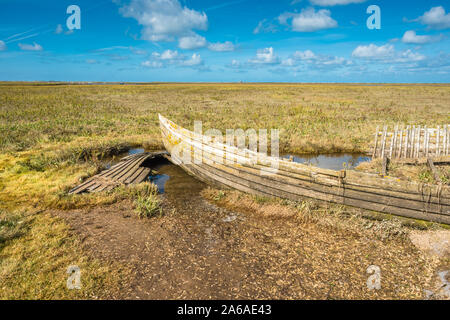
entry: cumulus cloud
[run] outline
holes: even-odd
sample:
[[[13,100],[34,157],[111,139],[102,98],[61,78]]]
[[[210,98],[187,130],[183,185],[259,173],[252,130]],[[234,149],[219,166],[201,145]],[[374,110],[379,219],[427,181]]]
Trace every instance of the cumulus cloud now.
[[[207,42],[205,38],[199,35],[195,34],[193,35],[179,38],[178,43],[178,47],[182,49],[186,49],[189,50],[201,48],[205,47],[207,44]]]
[[[0,40],[0,51],[3,51],[7,49],[5,48],[7,48],[5,43],[4,42]]]
[[[208,49],[209,49],[212,51],[223,52],[230,51],[234,51],[235,47],[233,43],[229,41],[227,41],[223,43],[217,42],[219,43],[211,43],[208,45]]]
[[[302,32],[312,32],[320,30],[328,29],[337,27],[338,23],[331,17],[331,13],[329,10],[323,9],[317,11],[313,8],[303,9],[300,13],[289,13],[289,12],[281,14],[278,19],[281,24],[289,24],[289,21],[291,21],[291,26],[293,31]]]
[[[402,42],[409,44],[424,44],[434,42],[441,40],[442,36],[435,36],[421,35],[417,35],[415,31],[411,30],[410,31],[406,31],[402,38]]]
[[[355,58],[373,60],[377,60],[381,62],[388,63],[400,63],[421,61],[427,58],[423,55],[413,51],[409,49],[405,51],[401,52],[396,52],[394,46],[390,44],[379,46],[372,44],[365,46],[359,46],[353,51],[352,56]]]
[[[183,61],[183,63],[182,64],[186,66],[197,66],[203,64],[203,62],[200,55],[195,53],[194,53],[190,59]]]
[[[125,17],[134,18],[139,24],[143,26],[142,37],[144,40],[155,41],[172,41],[176,38],[180,37],[191,36],[194,34],[194,30],[207,30],[208,26],[208,20],[207,15],[203,12],[199,12],[186,7],[182,7],[178,0],[132,0],[131,3],[120,8],[120,13]]]
[[[312,60],[316,59],[316,55],[310,50],[307,50],[303,51],[296,51],[293,56],[294,56],[294,58],[301,60]]]
[[[359,46],[353,51],[352,56],[356,58],[375,59],[384,59],[390,57],[394,54],[395,50],[393,45],[387,44],[382,46],[378,46],[374,44],[372,44],[365,46],[363,45]]]
[[[345,5],[357,3],[362,3],[366,1],[367,0],[310,0],[311,4],[321,6],[328,6]]]
[[[35,42],[31,45],[32,44],[24,44],[20,43],[18,44],[21,50],[28,51],[41,51],[43,50],[42,46]]]
[[[175,50],[175,51],[169,49],[164,51],[161,53],[157,52],[153,52],[150,59],[142,63],[142,66],[152,68],[161,68],[168,65],[183,66],[190,66],[192,67],[197,66],[205,64],[204,63],[199,54],[195,53],[189,58]]]
[[[342,66],[347,65],[351,65],[352,62],[342,57],[324,55],[316,54],[310,50],[303,51],[296,51],[292,56],[293,60],[300,61],[320,67]]]
[[[255,64],[275,64],[279,62],[278,58],[274,53],[274,51],[272,47],[268,47],[270,48],[259,49],[257,50],[256,57],[252,59],[249,60],[250,63]]]
[[[415,20],[418,21],[423,24],[428,26],[429,28],[438,29],[445,29],[450,28],[450,13],[446,13],[445,9],[441,6],[437,6],[439,7],[434,7],[429,10],[430,11],[425,12],[423,16],[422,16]]]
[[[162,60],[172,60],[183,59],[183,55],[179,54],[177,50],[173,51],[169,49],[160,54],[155,52],[154,54],[153,52],[153,56],[160,58]]]

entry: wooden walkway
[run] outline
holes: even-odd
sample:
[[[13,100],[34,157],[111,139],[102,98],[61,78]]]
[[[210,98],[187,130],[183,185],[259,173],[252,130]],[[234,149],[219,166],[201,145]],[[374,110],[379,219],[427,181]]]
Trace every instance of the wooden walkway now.
[[[406,159],[420,159],[435,158],[447,158],[450,153],[450,125],[439,126],[436,128],[429,128],[417,125],[402,127],[396,125],[393,132],[388,132],[388,127],[384,126],[382,132],[378,126],[375,134],[374,145],[372,155],[373,158]]]
[[[151,169],[147,167],[143,167],[142,164],[147,160],[162,156],[167,152],[155,152],[153,153],[144,153],[132,155],[122,158],[120,162],[108,169],[101,172],[101,173],[90,178],[78,186],[69,191],[69,194],[77,194],[85,192],[91,192],[108,191],[120,185],[137,184],[143,182],[151,172]]]

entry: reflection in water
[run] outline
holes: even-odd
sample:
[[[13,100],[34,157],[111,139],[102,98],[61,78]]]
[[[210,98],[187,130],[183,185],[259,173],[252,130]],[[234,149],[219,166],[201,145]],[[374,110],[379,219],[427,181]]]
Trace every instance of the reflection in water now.
[[[363,154],[323,154],[321,155],[283,155],[282,158],[288,158],[292,157],[293,161],[298,163],[309,164],[318,167],[326,169],[336,170],[340,170],[344,168],[344,163],[346,168],[351,169],[356,167],[363,162],[370,161],[372,158]]]
[[[170,179],[170,176],[165,174],[159,174],[155,175],[150,175],[148,178],[148,180],[157,186],[159,193],[165,193],[165,186],[166,182]]]
[[[143,153],[145,152],[145,150],[141,148],[136,148],[138,149],[131,149],[128,151],[128,155],[131,155]]]

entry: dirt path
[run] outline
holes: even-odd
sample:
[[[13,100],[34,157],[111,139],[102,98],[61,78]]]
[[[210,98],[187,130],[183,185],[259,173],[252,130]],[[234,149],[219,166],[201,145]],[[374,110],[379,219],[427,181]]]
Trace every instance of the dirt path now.
[[[354,233],[312,223],[307,224],[292,217],[279,218],[262,216],[250,210],[232,210],[210,203],[199,194],[204,184],[192,184],[187,176],[180,181],[167,181],[166,188],[179,188],[179,192],[169,192],[163,195],[163,217],[138,220],[132,210],[132,203],[126,201],[112,206],[96,208],[91,210],[77,210],[54,213],[66,220],[74,233],[81,237],[86,251],[104,261],[118,261],[130,267],[132,272],[124,282],[119,295],[112,298],[139,299],[271,299],[329,299],[424,298],[436,280],[436,269],[442,262],[421,252],[407,239],[392,239],[382,240],[365,233]],[[369,290],[367,286],[367,269],[372,264],[381,268],[381,290]]]

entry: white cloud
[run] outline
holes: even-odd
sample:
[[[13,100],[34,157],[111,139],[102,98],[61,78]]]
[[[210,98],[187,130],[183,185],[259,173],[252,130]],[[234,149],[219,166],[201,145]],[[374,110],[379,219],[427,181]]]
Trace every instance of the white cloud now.
[[[443,37],[439,36],[437,37],[425,35],[417,35],[415,31],[411,30],[410,31],[406,31],[402,38],[402,42],[410,44],[424,44],[438,41]]]
[[[58,24],[55,30],[55,34],[60,34],[64,32],[63,28],[61,24]]]
[[[310,50],[305,50],[307,51],[296,51],[293,56],[294,56],[294,58],[301,60],[311,60],[316,59],[316,55]]]
[[[328,29],[337,27],[338,23],[331,17],[331,13],[329,10],[323,9],[317,11],[313,8],[308,8],[302,10],[299,14],[293,13],[284,13],[279,16],[278,19],[281,24],[288,24],[288,21],[291,20],[292,30],[299,32],[312,32],[320,30]]]
[[[120,12],[124,17],[128,17],[136,19],[140,25],[144,27],[142,31],[142,39],[152,41],[172,41],[176,37],[189,36],[193,34],[193,30],[207,30],[208,26],[208,20],[207,15],[203,12],[199,12],[186,7],[182,7],[178,0],[132,0],[131,3],[120,8]]]
[[[193,35],[179,38],[178,47],[182,49],[186,49],[189,50],[201,48],[205,47],[207,44],[207,42],[205,38],[197,34]]]
[[[366,1],[367,0],[310,0],[311,4],[321,6],[326,6],[345,5],[357,3],[362,3]]]
[[[212,51],[224,52],[227,51],[234,51],[235,48],[233,43],[229,41],[227,41],[223,43],[211,43],[208,45],[208,49],[209,49]]]
[[[188,66],[197,66],[203,64],[203,62],[200,55],[195,53],[194,53],[190,59],[183,62],[183,65]]]
[[[177,50],[173,51],[169,49],[160,54],[158,53],[154,53],[154,55],[157,54],[161,60],[169,60],[182,59],[182,55],[179,54]]]
[[[295,63],[294,59],[290,58],[287,59],[283,60],[282,59],[281,65],[286,66],[294,66],[295,64]]]
[[[41,51],[43,50],[42,46],[35,42],[31,45],[32,44],[24,44],[20,43],[18,44],[21,50],[28,51]]]
[[[405,51],[400,53],[394,61],[395,62],[413,62],[425,60],[426,58],[425,56],[419,53],[413,51],[409,49]]]
[[[371,45],[363,46],[364,45],[359,46],[353,51],[352,56],[356,58],[375,59],[384,59],[393,55],[395,51],[393,45],[387,44],[382,46],[378,46],[373,44],[369,44]]]
[[[424,13],[424,15],[418,18],[417,21],[431,28],[436,29],[445,29],[450,28],[450,13],[446,14],[445,9],[441,6],[437,6],[439,7],[434,7],[432,8],[428,11]]]
[[[309,64],[313,64],[319,67],[336,66],[345,65],[349,65],[353,63],[342,57],[322,55],[316,54],[310,50],[306,50],[304,51],[296,51],[292,56],[294,60],[299,60],[305,62]]]
[[[268,47],[270,48],[258,49],[256,54],[256,58],[249,60],[250,63],[257,64],[273,64],[278,63],[278,58],[274,53],[274,51],[272,47]]]
[[[4,42],[0,40],[0,51],[3,51],[7,49],[5,48],[7,48],[5,43]]]
[[[144,61],[141,65],[145,67],[152,68],[159,68],[163,67],[163,64],[161,62],[157,61]]]
[[[352,56],[356,58],[375,60],[386,63],[396,63],[415,62],[425,60],[426,56],[416,52],[414,52],[410,49],[402,52],[396,52],[394,46],[390,44],[379,46],[371,44],[367,46],[359,46],[353,51]]]
[[[274,33],[278,31],[278,28],[271,22],[266,19],[264,19],[260,21],[253,31],[254,34],[265,33]]]
[[[178,51],[167,50],[161,53],[155,52],[152,53],[152,59],[142,63],[142,66],[154,68],[160,68],[170,64],[170,65],[187,66],[194,66],[203,65],[203,61],[199,54],[195,53],[188,59],[184,55],[179,53]]]

